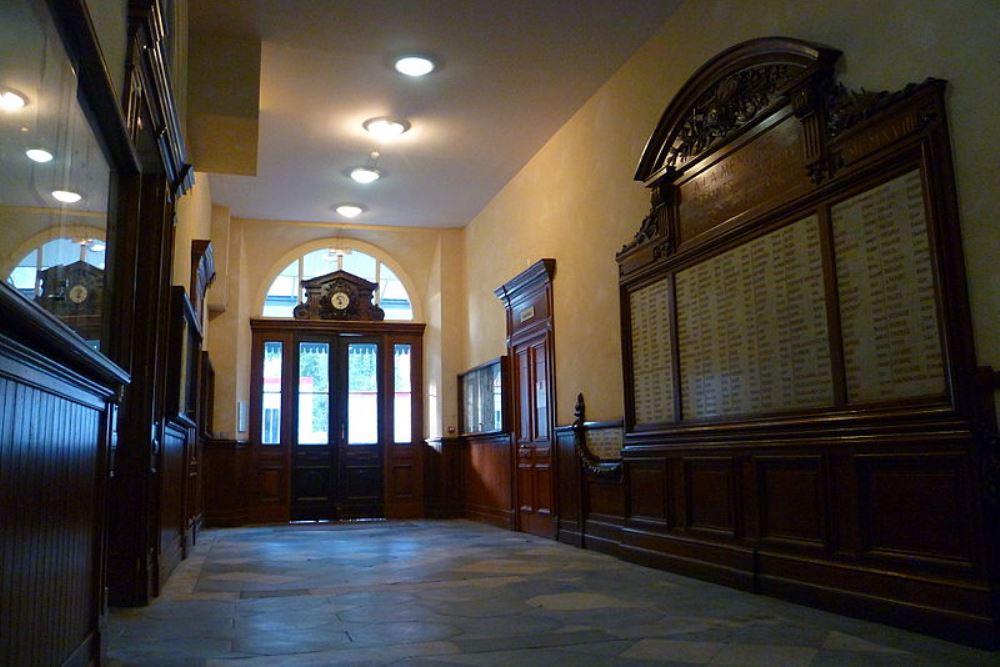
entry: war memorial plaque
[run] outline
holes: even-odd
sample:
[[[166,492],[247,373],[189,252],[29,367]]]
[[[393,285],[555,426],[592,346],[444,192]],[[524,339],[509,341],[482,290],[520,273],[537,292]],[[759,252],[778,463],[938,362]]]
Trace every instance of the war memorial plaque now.
[[[920,171],[914,170],[835,205],[831,209],[835,244],[848,399],[852,403],[906,398],[945,393],[945,380],[936,307],[933,275]]]
[[[817,216],[810,216],[677,273],[678,333],[683,419],[694,419],[828,406],[833,404],[833,395],[821,254]]]
[[[674,421],[674,411],[673,378],[671,360],[671,341],[669,291],[669,280],[663,279],[630,293],[632,367],[633,371],[633,403],[636,423],[656,423]]]

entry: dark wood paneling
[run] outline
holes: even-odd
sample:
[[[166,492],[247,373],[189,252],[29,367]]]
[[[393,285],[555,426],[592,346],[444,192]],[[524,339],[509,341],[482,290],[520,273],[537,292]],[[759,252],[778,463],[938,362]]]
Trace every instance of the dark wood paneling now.
[[[432,518],[451,518],[463,516],[463,476],[464,442],[460,439],[455,437],[429,439],[424,447],[423,464],[425,503],[425,515]]]
[[[513,467],[511,435],[506,433],[488,436],[474,436],[462,437],[465,443],[463,461],[463,503],[465,515],[470,518],[507,528],[514,528],[514,513],[511,475]]]
[[[667,527],[666,488],[666,460],[661,458],[631,460],[626,468],[627,492],[627,509],[629,522],[650,524],[663,527]]]
[[[877,455],[863,456],[857,458],[861,514],[861,542],[863,550],[898,555],[909,558],[925,558],[958,561],[964,563],[972,563],[969,523],[963,508],[967,506],[969,482],[963,454],[955,453],[900,455]]]
[[[683,460],[686,503],[686,523],[689,529],[722,533],[732,536],[734,532],[733,460],[727,457],[700,458],[688,457]]]
[[[184,506],[184,494],[186,478],[185,457],[189,439],[189,427],[170,423],[164,430],[159,478],[161,482],[159,493],[159,528],[160,532],[159,545],[159,583],[163,584],[185,555],[185,543],[186,524]]]
[[[817,456],[807,457],[758,457],[754,460],[757,468],[756,485],[759,513],[759,535],[762,539],[779,540],[803,543],[821,547],[825,544],[825,509],[824,494],[825,482],[822,472],[822,459]]]
[[[247,522],[247,485],[248,455],[249,449],[246,443],[230,440],[209,439],[205,441],[203,459],[204,503],[205,523],[210,527],[221,527],[238,526]]]
[[[79,665],[97,660],[101,649],[100,622],[103,611],[104,570],[103,565],[106,518],[106,493],[111,415],[106,403],[118,389],[104,388],[0,335],[0,618],[4,619],[0,640],[0,665],[56,665],[71,661]],[[4,317],[16,315],[5,309]]]

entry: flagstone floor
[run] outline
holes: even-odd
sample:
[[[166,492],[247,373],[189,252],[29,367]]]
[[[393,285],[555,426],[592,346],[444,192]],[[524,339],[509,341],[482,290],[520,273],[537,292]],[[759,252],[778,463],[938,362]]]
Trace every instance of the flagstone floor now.
[[[146,608],[112,610],[109,634],[110,665],[234,667],[352,665],[561,667],[599,665],[678,667],[694,665],[772,667],[1000,667],[1000,656],[872,623],[855,620],[642,567],[600,554],[467,521],[411,521],[345,524],[308,524],[205,531],[191,557],[180,565],[157,600]]]

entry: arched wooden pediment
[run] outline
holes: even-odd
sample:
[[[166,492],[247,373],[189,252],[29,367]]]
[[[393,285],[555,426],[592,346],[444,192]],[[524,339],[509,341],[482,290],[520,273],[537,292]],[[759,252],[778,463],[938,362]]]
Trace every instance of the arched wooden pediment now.
[[[644,150],[634,178],[650,185],[681,170],[688,164],[734,138],[788,102],[792,93],[820,77],[828,75],[840,55],[838,50],[790,38],[772,37],[747,41],[729,48],[707,62],[682,86],[662,115]]]

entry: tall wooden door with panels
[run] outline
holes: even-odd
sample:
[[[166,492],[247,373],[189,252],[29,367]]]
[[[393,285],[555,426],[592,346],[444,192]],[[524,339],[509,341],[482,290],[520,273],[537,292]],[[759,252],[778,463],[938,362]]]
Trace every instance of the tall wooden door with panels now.
[[[552,309],[552,280],[555,269],[555,259],[542,259],[494,291],[506,305],[507,345],[513,368],[515,448],[514,473],[516,521],[519,530],[546,537],[554,537],[556,533],[554,445],[555,399],[554,364],[554,335]]]
[[[295,309],[295,319],[254,319],[251,385],[251,472],[249,517],[252,522],[420,516],[423,510],[422,475],[417,442],[422,435],[422,324],[381,321],[385,314],[371,302],[376,285],[342,270],[302,282],[307,294],[306,302]]]

